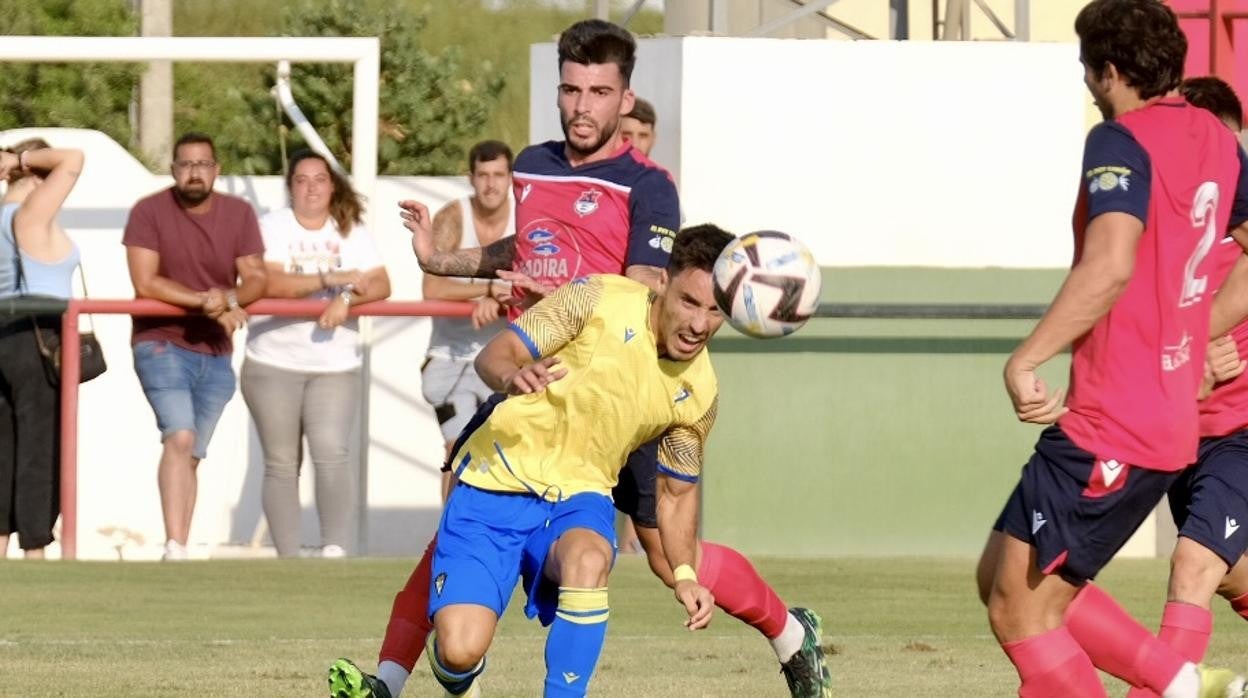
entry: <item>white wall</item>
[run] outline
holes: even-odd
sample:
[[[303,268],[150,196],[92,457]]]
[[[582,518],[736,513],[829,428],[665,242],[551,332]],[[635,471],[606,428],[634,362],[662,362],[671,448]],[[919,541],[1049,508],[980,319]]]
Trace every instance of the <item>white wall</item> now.
[[[849,42],[689,37],[678,39],[641,39],[633,86],[638,95],[653,96],[659,116],[659,145],[654,158],[676,174],[687,222],[713,221],[737,233],[766,228],[783,230],[804,239],[825,266],[883,265],[1065,267],[1071,256],[1070,214],[1078,181],[1087,97],[1074,44],[1014,43]],[[531,136],[534,141],[561,138],[553,87],[557,82],[555,46],[541,43],[531,50]]]
[[[130,543],[122,550],[127,559],[158,558],[163,532],[155,474],[160,451],[157,427],[134,374],[129,346],[130,320],[125,316],[96,316],[83,325],[94,323],[110,367],[103,376],[81,387],[79,446],[79,557],[86,559],[117,558],[113,537],[100,530],[125,529],[140,534],[145,544]],[[372,320],[368,497],[369,553],[419,555],[435,528],[440,511],[438,489],[442,439],[433,415],[421,397],[419,370],[428,337],[428,319],[383,318]],[[150,174],[115,142],[99,132],[72,129],[27,129],[0,132],[0,146],[38,134],[56,146],[81,147],[87,154],[86,167],[60,218],[82,250],[84,269],[93,298],[133,298],[120,237],[132,202],[171,183],[168,176]],[[200,470],[199,497],[190,540],[194,556],[272,553],[268,548],[255,551],[246,546],[255,538],[267,545],[259,499],[263,460],[242,396],[236,393],[225,411]],[[469,190],[463,178],[381,178],[370,203],[377,208],[378,229],[373,232],[390,272],[394,300],[419,300],[421,275],[410,250],[409,236],[399,223],[395,201],[415,197],[434,207]],[[287,205],[281,177],[221,177],[216,188],[250,199],[260,213]],[[305,462],[302,481],[305,544],[318,543],[310,464]],[[240,348],[246,336],[240,332],[234,340]],[[235,351],[236,368],[241,365],[242,351]]]

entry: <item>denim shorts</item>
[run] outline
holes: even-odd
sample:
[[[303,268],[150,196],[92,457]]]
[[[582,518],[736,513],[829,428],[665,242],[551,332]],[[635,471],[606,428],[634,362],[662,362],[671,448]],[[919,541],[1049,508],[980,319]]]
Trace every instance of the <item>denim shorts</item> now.
[[[196,433],[192,456],[201,460],[207,456],[207,447],[224,408],[233,395],[236,383],[230,355],[218,356],[188,350],[167,341],[142,341],[133,346],[135,369],[145,395],[153,409],[162,442],[177,431],[191,431]]]

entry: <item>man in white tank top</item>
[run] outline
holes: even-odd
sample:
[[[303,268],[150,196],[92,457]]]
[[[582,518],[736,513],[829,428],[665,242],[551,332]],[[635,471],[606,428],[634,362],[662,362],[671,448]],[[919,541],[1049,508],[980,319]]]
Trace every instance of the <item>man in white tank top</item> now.
[[[503,326],[501,302],[511,296],[511,288],[501,280],[464,279],[424,275],[423,297],[430,300],[476,301],[473,318],[433,318],[430,342],[422,372],[422,393],[435,411],[448,450],[477,409],[493,392],[481,381],[473,367],[473,361],[484,344]],[[478,143],[469,152],[471,195],[451,202],[438,211],[433,220],[434,244],[439,251],[452,251],[463,248],[483,247],[514,233],[514,213],[511,198],[512,151],[503,143],[491,140]],[[449,473],[443,473],[443,494],[445,498],[450,482]]]

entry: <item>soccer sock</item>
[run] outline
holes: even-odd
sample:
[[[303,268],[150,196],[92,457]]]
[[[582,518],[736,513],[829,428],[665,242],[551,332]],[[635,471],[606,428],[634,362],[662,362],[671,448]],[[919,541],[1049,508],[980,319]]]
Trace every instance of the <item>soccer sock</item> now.
[[[410,673],[425,647],[426,640],[432,629],[432,624],[428,617],[428,609],[433,553],[436,543],[436,536],[429,544],[423,556],[401,591],[396,594],[378,659],[379,666],[386,661],[395,663]],[[397,694],[391,686],[391,692]]]
[[[405,685],[407,679],[410,675],[410,671],[398,664],[392,661],[384,661],[379,664],[376,677],[385,684],[390,693],[391,698],[399,698]]]
[[[607,588],[579,588],[559,587],[556,616],[549,631],[545,648],[546,675],[544,697],[549,698],[559,696],[584,696],[600,655],[605,639],[609,609]]]
[[[1186,662],[1179,653],[1153,635],[1136,621],[1105,592],[1094,585],[1088,583],[1069,605],[1065,614],[1065,623],[1070,633],[1091,659],[1095,666],[1137,687],[1149,688],[1161,694],[1178,674]]]
[[[1233,610],[1242,617],[1248,620],[1248,592],[1242,595],[1229,600]]]
[[[435,679],[442,685],[446,692],[452,695],[462,695],[471,688],[474,680],[484,671],[486,661],[484,657],[473,668],[463,672],[456,672],[445,667],[437,653],[436,634],[431,633],[427,641],[426,653]]]
[[[1190,604],[1172,601],[1167,603],[1164,610],[1158,638],[1174,649],[1183,657],[1192,662],[1201,662],[1207,648],[1212,630],[1212,615],[1210,611]],[[1127,698],[1143,698],[1156,697],[1156,693],[1150,690],[1141,688],[1132,688],[1127,694]]]
[[[1020,698],[1050,698],[1061,696],[1085,698],[1107,696],[1093,663],[1064,626],[1054,630],[1018,641],[1003,643],[1002,648],[1017,669],[1021,682],[1019,693]]]
[[[769,640],[778,658],[782,664],[787,663],[800,648],[805,638],[805,628],[792,613],[788,613],[784,628],[779,635]]]
[[[708,588],[714,596],[716,605],[732,616],[759,630],[767,639],[775,639],[780,635],[791,618],[784,603],[744,556],[731,548],[703,541],[701,545],[701,559],[697,570],[698,582]]]

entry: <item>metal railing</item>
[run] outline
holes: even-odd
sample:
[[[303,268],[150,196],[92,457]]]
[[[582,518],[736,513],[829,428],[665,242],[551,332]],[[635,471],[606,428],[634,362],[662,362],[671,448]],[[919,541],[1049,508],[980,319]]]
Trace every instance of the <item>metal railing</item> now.
[[[66,302],[49,299],[22,299],[0,303],[0,314],[63,312],[62,329],[60,468],[61,472],[62,541],[62,559],[75,559],[77,552],[77,455],[78,407],[80,369],[79,316],[83,314],[123,314],[135,316],[177,316],[191,314],[187,309],[153,300],[117,300],[77,299]],[[472,305],[464,302],[434,301],[405,302],[397,301],[377,301],[350,307],[350,316],[387,316],[466,317],[471,315]],[[328,302],[321,300],[286,300],[264,299],[247,306],[248,314],[299,317],[317,317],[324,311]],[[365,403],[361,408],[361,431],[365,439],[368,432],[368,413]],[[361,478],[367,471],[367,449],[362,449],[360,455]],[[363,379],[368,381],[366,360]]]

